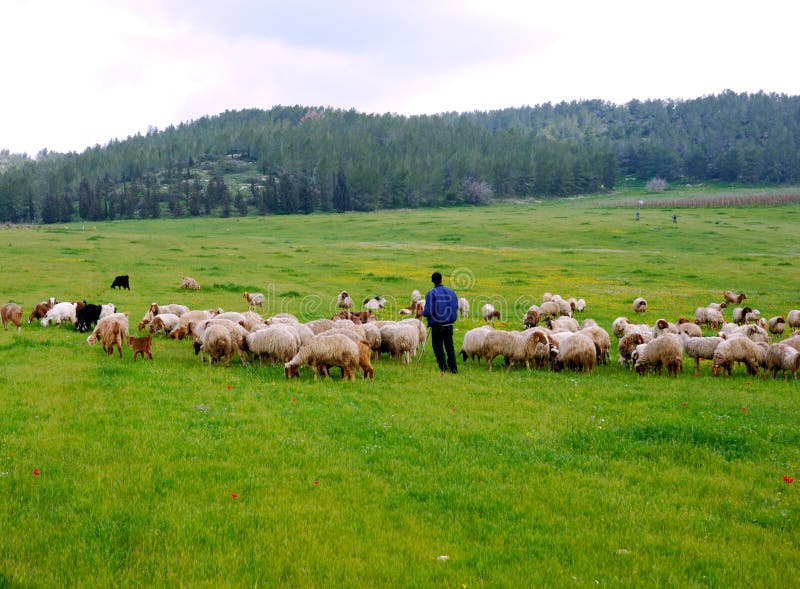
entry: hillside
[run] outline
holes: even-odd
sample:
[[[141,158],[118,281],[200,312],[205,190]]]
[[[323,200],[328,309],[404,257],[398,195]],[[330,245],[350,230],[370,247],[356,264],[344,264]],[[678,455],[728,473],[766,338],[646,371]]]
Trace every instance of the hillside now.
[[[797,183],[800,179],[800,97],[772,94],[724,94],[685,101],[659,100],[629,102],[620,106],[596,100],[478,112],[406,117],[392,114],[377,115],[320,107],[291,106],[226,112],[90,148],[79,154],[42,152],[35,159],[2,151],[0,159],[0,221],[16,223],[219,215],[282,214],[483,204],[498,198],[560,197],[613,190],[620,178],[693,182],[718,181],[748,185]]]

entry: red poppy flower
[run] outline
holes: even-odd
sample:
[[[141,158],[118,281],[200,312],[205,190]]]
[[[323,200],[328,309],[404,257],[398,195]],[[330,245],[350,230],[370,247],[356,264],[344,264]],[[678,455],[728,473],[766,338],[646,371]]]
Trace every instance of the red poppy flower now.
[[[746,412],[747,412],[747,407],[743,406],[741,407],[741,411]]]
[[[40,476],[40,471],[38,469],[34,468],[33,471],[33,475],[36,476]]]
[[[788,475],[784,475],[783,479],[785,482],[790,484],[794,482],[794,479]]]
[[[314,481],[314,485],[320,485],[320,481],[316,480],[318,481]]]
[[[293,397],[292,400],[293,403],[297,401],[296,397]]]
[[[234,499],[237,499],[238,498],[238,494],[234,493],[231,493],[231,497]]]
[[[227,389],[229,390],[233,388],[232,387],[231,385],[227,385]]]

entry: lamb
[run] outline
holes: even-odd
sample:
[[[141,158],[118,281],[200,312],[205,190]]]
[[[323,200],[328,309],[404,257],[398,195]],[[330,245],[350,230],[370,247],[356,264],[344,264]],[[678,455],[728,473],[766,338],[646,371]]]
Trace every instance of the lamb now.
[[[469,315],[470,307],[468,300],[464,297],[460,297],[458,300],[458,310],[460,318],[465,318]]]
[[[773,334],[781,336],[784,333],[786,324],[785,318],[782,316],[777,316],[769,319],[768,322],[768,331]]]
[[[200,286],[198,282],[193,278],[186,276],[184,276],[180,288],[185,289],[196,290],[200,290]]]
[[[489,325],[485,325],[470,330],[465,333],[459,354],[462,356],[464,363],[468,358],[473,359],[481,356],[482,349],[484,340],[489,332],[493,331],[493,327]]]
[[[371,345],[367,340],[362,340],[357,342],[359,353],[359,366],[363,371],[364,379],[374,379],[374,370],[371,364]]]
[[[540,307],[534,304],[530,306],[526,312],[525,317],[523,321],[523,325],[525,329],[535,327],[538,325],[540,319],[541,313]]]
[[[343,334],[333,334],[329,336],[315,336],[306,345],[302,346],[294,357],[283,365],[286,378],[299,377],[299,368],[304,365],[311,366],[316,380],[321,368],[326,373],[327,367],[336,366],[341,367],[343,380],[355,380],[355,373],[359,366],[360,353],[359,346]]]
[[[180,322],[180,318],[176,315],[172,313],[161,313],[155,317],[149,326],[150,333],[164,333],[165,335],[169,335],[171,331],[179,326]]]
[[[559,371],[564,368],[580,372],[585,371],[591,375],[595,366],[597,358],[595,343],[589,335],[582,333],[573,333],[560,344],[554,363],[554,370]]]
[[[637,346],[645,343],[644,335],[634,332],[623,336],[619,341],[618,346],[619,357],[618,361],[621,366],[632,366],[633,364],[632,356]]]
[[[790,310],[786,316],[786,322],[789,326],[791,328],[795,329],[800,327],[800,310]]]
[[[257,306],[263,311],[265,301],[265,297],[263,293],[259,292],[252,293],[245,291],[243,294],[243,298],[248,301],[248,306],[249,310],[253,310]]]
[[[146,357],[151,360],[153,359],[151,351],[152,336],[142,337],[138,337],[128,336],[127,339],[128,344],[133,350],[133,360],[136,361],[138,355],[141,355],[143,359]]]
[[[707,325],[716,330],[721,328],[725,321],[721,311],[717,309],[706,307],[700,307],[695,310],[694,319],[696,324],[700,326]]]
[[[729,339],[725,339],[717,345],[713,358],[713,372],[714,376],[718,376],[723,370],[730,376],[735,361],[742,362],[746,365],[748,375],[757,375],[760,365],[760,359],[763,354],[758,345],[747,337],[736,337]]]
[[[500,311],[496,310],[494,306],[489,303],[483,304],[482,310],[482,316],[485,322],[493,322],[494,319],[501,320],[501,316]]]
[[[738,325],[741,325],[745,323],[747,314],[751,313],[752,309],[749,307],[735,307],[732,312],[732,322]]]
[[[695,375],[699,375],[700,359],[713,360],[714,354],[718,346],[724,339],[718,336],[710,337],[690,337],[684,334],[683,338],[685,354],[694,359]]]
[[[247,346],[251,354],[263,364],[264,359],[270,362],[279,362],[286,363],[297,354],[301,345],[300,337],[293,326],[285,324],[275,324],[251,333],[246,336]]]
[[[733,304],[740,304],[746,297],[745,293],[739,293],[738,295],[732,291],[726,289],[723,293],[723,297],[726,303]]]
[[[504,363],[508,372],[515,363],[525,363],[526,367],[530,368],[530,364],[534,359],[537,343],[547,343],[546,337],[539,331],[531,330],[527,332],[512,332],[492,330],[485,335],[480,355],[487,361],[487,370],[491,371],[493,359],[501,354],[504,358]]]
[[[49,310],[44,318],[40,322],[42,326],[47,326],[50,322],[55,321],[58,326],[64,321],[68,321],[73,324],[77,322],[76,313],[76,303],[66,302],[62,302],[55,305]]]
[[[683,357],[683,344],[681,338],[674,334],[667,333],[645,344],[634,352],[635,359],[634,368],[640,374],[646,373],[648,369],[652,369],[656,374],[661,374],[662,367],[666,367],[668,375],[677,376],[682,367]]]
[[[0,315],[2,318],[3,329],[7,330],[8,322],[16,325],[18,334],[21,330],[21,323],[23,311],[23,307],[15,303],[10,303],[3,305],[0,309]]]
[[[342,309],[349,310],[352,306],[352,299],[346,291],[341,291],[337,298],[337,306]]]
[[[633,301],[632,306],[634,312],[642,314],[646,312],[647,308],[647,301],[642,297],[638,297]]]
[[[800,368],[800,352],[796,349],[783,343],[771,344],[766,352],[764,364],[766,371],[772,371],[773,379],[777,377],[777,372],[781,370],[785,380],[787,376],[787,372],[791,372],[794,380],[797,380],[797,373]]]
[[[234,348],[230,332],[225,325],[219,324],[211,324],[203,332],[202,337],[196,339],[194,343],[195,354],[197,355],[202,351],[209,356],[210,363],[219,362],[224,358],[226,367],[229,367]],[[204,364],[204,355],[201,358]]]
[[[47,313],[57,302],[54,297],[50,297],[49,301],[43,301],[35,305],[35,306],[28,318],[27,322],[30,324],[34,319],[39,319],[40,321],[45,317]]]

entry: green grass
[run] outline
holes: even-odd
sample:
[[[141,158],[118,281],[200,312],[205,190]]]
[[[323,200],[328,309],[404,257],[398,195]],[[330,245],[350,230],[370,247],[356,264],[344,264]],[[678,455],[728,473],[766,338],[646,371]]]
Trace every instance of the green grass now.
[[[783,587],[800,573],[800,448],[798,383],[750,378],[739,367],[731,378],[713,378],[706,363],[697,379],[689,367],[677,379],[638,376],[613,364],[599,367],[593,375],[498,369],[463,363],[458,376],[439,376],[430,350],[412,367],[384,358],[376,362],[374,382],[284,380],[281,367],[201,366],[187,343],[156,339],[151,363],[107,356],[73,329],[24,325],[21,334],[0,331],[0,586],[314,586],[493,587],[552,586]],[[268,314],[289,311],[310,319],[331,314],[337,292],[346,288],[355,301],[380,294],[389,300],[388,317],[405,304],[412,289],[426,290],[436,268],[472,303],[472,316],[457,323],[456,342],[479,323],[479,306],[488,300],[501,309],[508,328],[519,328],[526,308],[546,291],[586,298],[587,312],[607,329],[639,294],[648,298],[647,322],[691,315],[696,306],[719,300],[724,289],[743,291],[765,317],[800,307],[797,233],[800,206],[687,209],[673,226],[669,210],[647,209],[634,224],[630,210],[605,207],[605,199],[594,198],[478,208],[285,217],[136,221],[0,230],[3,255],[0,300],[32,305],[48,297],[114,303],[136,323],[152,301],[244,311],[243,290],[265,292]],[[108,289],[116,274],[130,274],[131,292]],[[179,289],[185,274],[201,282],[200,292]]]

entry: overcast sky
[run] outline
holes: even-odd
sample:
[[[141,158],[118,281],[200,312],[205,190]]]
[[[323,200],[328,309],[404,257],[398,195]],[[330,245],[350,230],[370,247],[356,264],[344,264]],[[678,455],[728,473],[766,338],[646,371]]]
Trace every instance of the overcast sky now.
[[[411,0],[386,2],[371,0],[0,0],[0,148],[35,155],[39,150],[78,151],[136,134],[232,109],[271,107],[280,104],[353,108],[363,112],[412,114],[495,109],[552,102],[598,98],[621,104],[635,98],[692,98],[724,91],[800,94],[796,43],[800,1],[749,2],[705,0],[648,1],[552,0]]]

